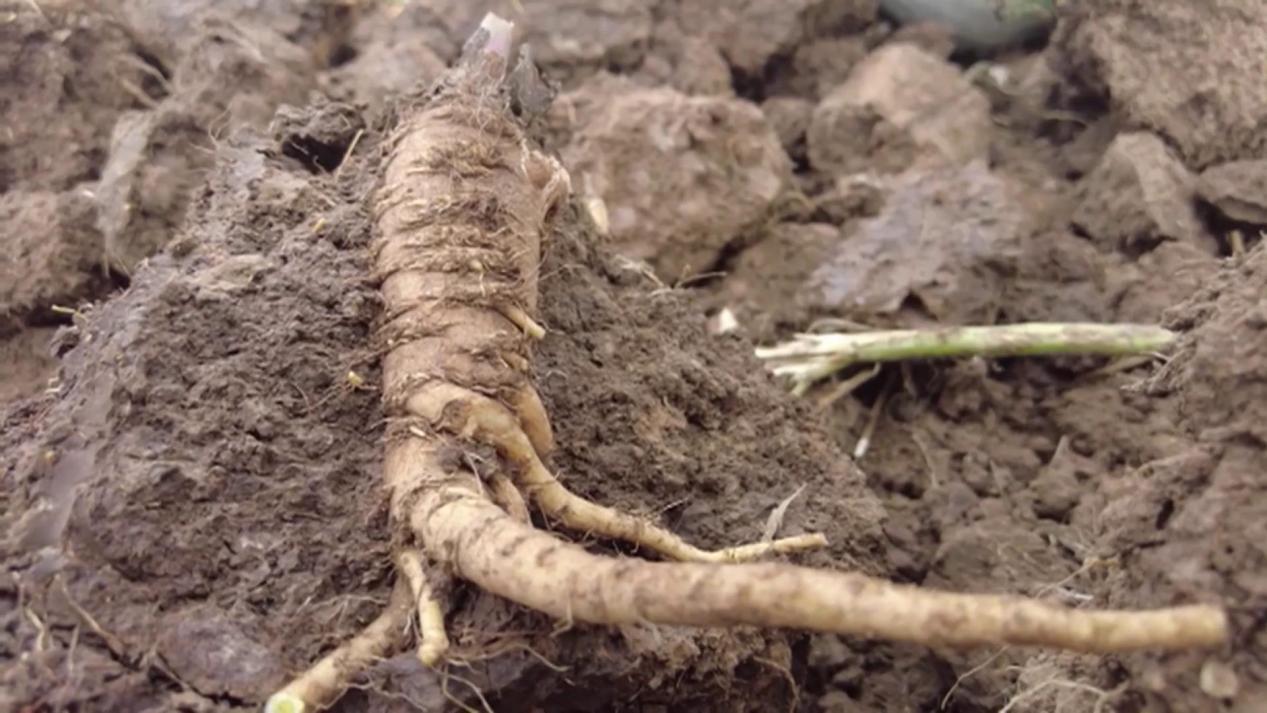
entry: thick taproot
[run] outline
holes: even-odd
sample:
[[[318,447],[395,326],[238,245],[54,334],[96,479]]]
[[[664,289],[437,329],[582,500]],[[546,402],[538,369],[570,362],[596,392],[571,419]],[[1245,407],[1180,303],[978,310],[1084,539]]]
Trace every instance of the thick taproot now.
[[[1193,605],[1147,611],[1077,610],[1017,596],[944,592],[897,584],[860,574],[816,569],[781,563],[724,564],[691,562],[660,562],[596,555],[513,518],[482,496],[471,481],[454,477],[444,486],[424,493],[411,512],[411,525],[432,552],[447,553],[457,575],[490,592],[566,621],[613,625],[645,623],[704,627],[751,626],[789,628],[919,643],[930,646],[1028,645],[1095,653],[1200,648],[1225,644],[1229,626],[1225,612],[1215,606]],[[444,468],[424,443],[413,442],[400,455],[431,470]]]

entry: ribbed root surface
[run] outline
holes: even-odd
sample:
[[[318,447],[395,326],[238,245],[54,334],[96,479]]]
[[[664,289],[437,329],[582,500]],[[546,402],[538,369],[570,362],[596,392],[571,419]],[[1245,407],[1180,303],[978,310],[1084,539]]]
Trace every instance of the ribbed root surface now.
[[[473,491],[455,486],[430,497],[431,507],[419,506],[412,527],[437,549],[453,552],[456,574],[491,592],[564,620],[610,625],[645,623],[699,627],[755,626],[800,629],[941,646],[1028,645],[1091,653],[1198,648],[1221,644],[1227,635],[1227,621],[1221,609],[1199,605],[1150,611],[1079,611],[1019,597],[942,592],[901,585],[855,573],[834,572],[779,563],[734,564],[658,562],[595,555],[517,521]]]
[[[419,390],[408,402],[409,412],[450,433],[458,433],[495,448],[510,468],[514,482],[544,514],[555,519],[569,529],[632,543],[674,560],[701,562],[743,562],[778,553],[792,553],[824,546],[827,540],[817,533],[711,551],[703,550],[686,542],[673,533],[650,522],[579,497],[563,486],[544,464],[527,432],[549,433],[550,428],[544,412],[533,409],[514,413],[497,401],[453,384],[435,382]]]
[[[409,472],[396,485],[413,495],[407,525],[434,560],[446,563],[455,575],[495,594],[565,621],[605,625],[654,624],[699,627],[753,626],[798,629],[949,647],[1032,646],[1091,653],[1204,648],[1225,644],[1228,634],[1227,616],[1220,608],[1198,605],[1144,611],[1082,611],[1015,596],[953,593],[901,585],[855,573],[836,572],[776,563],[660,562],[598,555],[537,529],[490,501],[475,474],[446,471],[434,443],[412,438],[393,447],[388,468]],[[424,587],[419,554],[408,551],[397,558],[401,577],[386,612],[365,631],[328,656],[276,696],[269,713],[304,713],[327,703],[363,668],[400,645],[406,620],[418,613],[419,657],[429,666],[441,662],[446,644],[440,605]]]

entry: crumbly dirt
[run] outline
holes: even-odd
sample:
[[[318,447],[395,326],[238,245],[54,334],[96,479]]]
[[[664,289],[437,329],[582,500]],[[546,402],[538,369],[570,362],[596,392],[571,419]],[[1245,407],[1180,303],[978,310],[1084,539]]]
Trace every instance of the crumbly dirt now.
[[[570,129],[571,138],[562,156],[584,194],[604,201],[613,245],[623,255],[648,262],[665,281],[676,282],[711,271],[721,255],[771,219],[792,183],[792,164],[772,126],[758,107],[742,99],[710,96],[692,97],[671,89],[638,89],[624,82],[600,78],[561,98],[556,117],[572,106],[592,107],[591,112],[575,112],[581,125]],[[676,205],[673,211],[663,210],[668,202]]]
[[[1108,0],[1096,3],[1071,3],[1054,40],[1058,61],[1088,90],[1107,100],[1126,123],[1153,131],[1174,144],[1194,169],[1220,162],[1261,155],[1267,147],[1267,88],[1261,80],[1261,58],[1267,47],[1267,36],[1244,30],[1267,23],[1267,5],[1239,0],[1216,0],[1199,6],[1184,0],[1162,0],[1145,4],[1130,0]],[[1170,41],[1185,36],[1187,41]]]
[[[704,547],[756,539],[778,503],[805,485],[784,516],[781,534],[824,531],[832,546],[797,560],[947,589],[1032,594],[1083,607],[1145,607],[1201,601],[1232,607],[1236,640],[1223,651],[1095,657],[1022,649],[949,651],[787,631],[567,627],[461,585],[451,591],[450,633],[469,666],[427,672],[408,651],[378,664],[336,711],[480,710],[479,689],[493,711],[1078,711],[1256,711],[1267,696],[1267,516],[1261,474],[1267,467],[1267,252],[1261,247],[1264,113],[1257,0],[1220,0],[1198,14],[1185,2],[1068,2],[1051,41],[986,60],[951,53],[938,27],[893,27],[870,0],[516,2],[273,0],[77,3],[0,4],[0,241],[0,656],[0,711],[244,711],[376,615],[392,584],[386,502],[379,486],[383,427],[372,333],[381,305],[369,273],[367,204],[399,98],[437,76],[488,7],[518,18],[558,96],[537,128],[570,167],[578,194],[547,244],[536,377],[560,443],[550,465],[581,495],[647,515]],[[810,329],[1058,320],[1161,322],[1182,336],[1166,359],[1120,364],[1092,358],[969,360],[887,367],[849,395],[830,399],[832,383],[796,399],[752,357],[752,348]],[[562,532],[601,552],[646,557],[622,544]],[[900,77],[925,70],[945,79],[915,92]],[[849,456],[873,420],[869,450]],[[739,326],[715,334],[722,308]]]

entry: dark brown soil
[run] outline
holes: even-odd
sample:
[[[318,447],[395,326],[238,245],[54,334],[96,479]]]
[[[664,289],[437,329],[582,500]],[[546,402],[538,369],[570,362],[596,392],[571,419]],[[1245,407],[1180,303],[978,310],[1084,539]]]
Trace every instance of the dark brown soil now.
[[[379,485],[383,427],[371,335],[380,304],[367,267],[367,205],[397,97],[437,76],[487,6],[519,18],[560,95],[541,126],[572,172],[577,194],[549,245],[541,282],[545,339],[535,371],[560,444],[551,465],[578,493],[649,516],[705,547],[755,539],[778,503],[805,485],[784,518],[782,534],[824,531],[832,547],[797,560],[954,590],[1032,594],[1083,607],[1146,607],[1200,601],[1231,606],[1237,638],[1225,651],[1097,657],[1024,650],[948,651],[786,631],[568,628],[463,585],[453,590],[449,632],[471,666],[427,672],[409,652],[379,663],[337,707],[343,711],[480,710],[477,688],[494,711],[1093,711],[1258,711],[1267,696],[1267,480],[1267,253],[1260,247],[1263,126],[1259,2],[1222,0],[1194,15],[1185,1],[1070,3],[1050,45],[995,58],[992,73],[950,62],[938,28],[893,29],[867,0],[720,3],[653,0],[383,3],[174,0],[163,3],[10,3],[0,14],[0,218],[6,227],[0,271],[0,655],[0,711],[255,711],[273,688],[373,618],[392,585],[387,507]],[[1120,367],[1087,358],[922,363],[889,369],[844,399],[792,398],[751,351],[828,319],[887,326],[1065,320],[1162,322],[1183,335],[1169,359]],[[871,448],[855,463],[849,455],[883,396]],[[947,81],[902,83],[902,73],[931,68]],[[641,557],[621,543],[586,541],[593,550]],[[724,335],[712,328],[725,307],[740,325]]]

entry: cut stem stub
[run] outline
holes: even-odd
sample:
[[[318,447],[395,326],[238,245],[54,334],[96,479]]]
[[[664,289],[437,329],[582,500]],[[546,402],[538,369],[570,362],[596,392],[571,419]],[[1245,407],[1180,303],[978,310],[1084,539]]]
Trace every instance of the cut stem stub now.
[[[803,392],[814,383],[856,363],[876,363],[908,360],[978,356],[988,358],[1023,356],[1085,355],[1118,356],[1153,353],[1172,344],[1176,334],[1159,326],[1132,324],[1055,323],[1024,323],[1012,325],[971,326],[926,330],[898,330],[855,333],[799,334],[791,341],[771,347],[756,348],[756,356],[770,363],[774,374],[791,377],[797,391]]]

